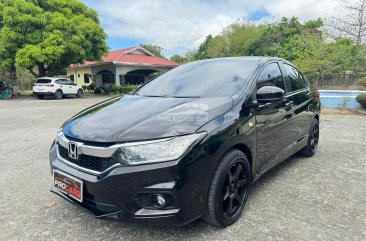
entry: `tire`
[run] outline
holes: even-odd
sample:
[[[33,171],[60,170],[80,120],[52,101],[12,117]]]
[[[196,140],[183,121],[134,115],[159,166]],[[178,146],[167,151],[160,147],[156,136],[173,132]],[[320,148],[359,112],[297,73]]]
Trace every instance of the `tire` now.
[[[76,96],[78,97],[76,98],[82,98],[84,93],[83,90],[79,89],[77,92]]]
[[[241,151],[233,149],[225,154],[219,163],[214,173],[210,186],[208,200],[208,211],[204,219],[207,222],[217,227],[223,228],[232,224],[239,218],[243,210],[250,190],[251,182],[251,170],[249,162],[246,156]]]
[[[55,92],[55,98],[58,99],[62,99],[63,95],[62,91],[58,90]]]
[[[44,99],[45,97],[45,95],[42,95],[38,94],[36,95],[38,99]]]
[[[299,151],[299,154],[309,157],[314,156],[317,150],[319,139],[319,122],[318,120],[314,118],[311,125],[309,132],[309,136],[308,139],[307,144],[304,148]]]

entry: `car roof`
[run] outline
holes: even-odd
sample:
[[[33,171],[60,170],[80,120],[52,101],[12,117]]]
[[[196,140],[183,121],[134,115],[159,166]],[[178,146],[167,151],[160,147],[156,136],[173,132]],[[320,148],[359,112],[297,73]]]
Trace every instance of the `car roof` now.
[[[61,78],[66,79],[62,77],[48,77],[44,76],[46,77],[40,77],[36,79],[49,79],[54,80],[61,79],[63,79]]]
[[[40,79],[48,79],[52,81],[54,81],[60,79],[69,79],[65,77],[39,77],[41,78],[37,78],[37,80]]]
[[[197,61],[196,62],[209,62],[222,61],[229,60],[248,61],[255,61],[259,64],[263,64],[269,61],[282,61],[288,63],[290,63],[286,60],[281,58],[276,57],[260,56],[241,56],[239,57],[228,57],[216,58],[208,59]]]

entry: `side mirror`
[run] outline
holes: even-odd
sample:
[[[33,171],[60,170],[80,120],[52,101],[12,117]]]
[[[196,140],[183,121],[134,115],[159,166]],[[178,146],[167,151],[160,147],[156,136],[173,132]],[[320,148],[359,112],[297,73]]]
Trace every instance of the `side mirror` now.
[[[274,103],[279,102],[282,100],[283,100],[285,92],[283,89],[273,86],[265,86],[263,87],[262,87],[258,90],[256,95],[257,99],[257,102],[262,104],[269,103]]]

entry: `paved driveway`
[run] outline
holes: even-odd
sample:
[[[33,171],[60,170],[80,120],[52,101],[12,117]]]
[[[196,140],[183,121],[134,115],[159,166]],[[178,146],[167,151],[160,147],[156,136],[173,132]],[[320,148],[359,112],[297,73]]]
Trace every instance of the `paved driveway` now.
[[[48,162],[48,149],[59,127],[66,119],[86,107],[103,100],[103,97],[81,99],[71,98],[60,100],[43,100],[29,99],[6,101],[0,99],[0,240],[155,240],[366,240],[366,117],[358,116],[321,116],[321,138],[318,153],[312,158],[294,157],[284,162],[265,175],[253,186],[245,211],[237,223],[225,229],[214,228],[199,220],[183,228],[166,228],[149,225],[98,220],[89,214],[49,192],[51,178]]]

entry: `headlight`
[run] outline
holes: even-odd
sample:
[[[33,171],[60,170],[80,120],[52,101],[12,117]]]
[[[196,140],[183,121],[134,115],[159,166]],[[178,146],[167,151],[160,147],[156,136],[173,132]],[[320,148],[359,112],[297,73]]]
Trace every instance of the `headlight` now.
[[[123,164],[130,165],[137,165],[142,164],[162,162],[166,161],[175,160],[179,158],[191,147],[203,138],[207,133],[197,133],[199,134],[194,134],[176,137],[144,142],[133,143],[129,143],[125,144],[118,149],[114,155],[117,160]]]

